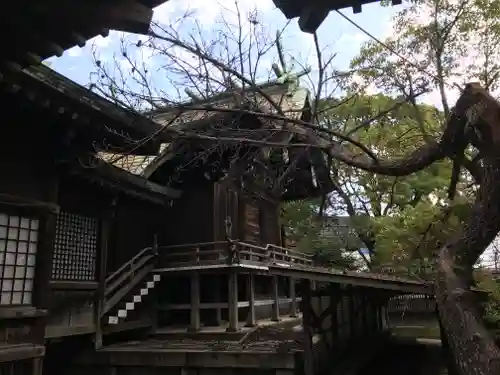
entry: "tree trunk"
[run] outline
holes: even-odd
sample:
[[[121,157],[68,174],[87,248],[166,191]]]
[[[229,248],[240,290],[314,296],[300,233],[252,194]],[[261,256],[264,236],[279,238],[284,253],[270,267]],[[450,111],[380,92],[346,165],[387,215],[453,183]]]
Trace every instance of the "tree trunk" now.
[[[473,266],[479,257],[500,231],[500,104],[478,85],[473,83],[466,86],[449,117],[444,133],[439,143],[429,144],[412,154],[408,158],[394,161],[378,161],[342,148],[341,144],[334,144],[328,151],[331,156],[352,166],[376,173],[394,176],[401,176],[414,173],[445,157],[456,158],[462,149],[461,145],[471,143],[478,149],[482,158],[482,167],[480,172],[481,184],[469,218],[460,234],[453,238],[439,251],[436,263],[435,294],[442,327],[452,351],[457,370],[463,375],[489,375],[500,374],[500,351],[484,324],[480,309],[480,302],[471,290]]]

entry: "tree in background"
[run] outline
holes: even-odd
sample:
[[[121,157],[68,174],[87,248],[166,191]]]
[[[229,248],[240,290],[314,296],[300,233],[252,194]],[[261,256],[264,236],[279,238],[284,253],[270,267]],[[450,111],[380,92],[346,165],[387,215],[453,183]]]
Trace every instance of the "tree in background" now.
[[[323,217],[319,216],[320,200],[302,200],[304,201],[289,202],[284,204],[282,210],[282,224],[285,229],[285,233],[287,242],[286,246],[294,246],[302,251],[310,253],[314,255],[317,263],[329,267],[353,269],[359,267],[351,252],[347,251],[345,238],[333,235]]]

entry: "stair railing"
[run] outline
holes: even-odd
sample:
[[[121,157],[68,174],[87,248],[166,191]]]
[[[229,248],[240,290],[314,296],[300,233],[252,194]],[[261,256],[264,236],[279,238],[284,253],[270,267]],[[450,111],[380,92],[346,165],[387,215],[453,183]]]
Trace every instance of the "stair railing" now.
[[[145,278],[154,267],[158,252],[158,248],[156,244],[152,247],[147,247],[143,249],[114,272],[106,277],[104,288],[104,299],[100,313],[100,319],[125,297],[129,294],[132,289]]]

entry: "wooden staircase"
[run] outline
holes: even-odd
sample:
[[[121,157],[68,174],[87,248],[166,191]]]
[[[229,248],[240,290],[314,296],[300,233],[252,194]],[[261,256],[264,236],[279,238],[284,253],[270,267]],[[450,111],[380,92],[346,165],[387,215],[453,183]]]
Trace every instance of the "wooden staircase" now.
[[[114,314],[107,315],[107,324],[115,325],[119,323],[120,319],[126,319],[132,311],[133,311],[137,308],[138,304],[142,303],[146,298],[150,292],[161,280],[161,276],[158,274],[153,274],[153,278],[149,281],[145,281],[142,286],[137,292],[133,293],[129,300],[125,304],[122,308],[117,309]]]
[[[102,334],[108,332],[116,332],[119,325],[123,325],[124,330],[128,329],[124,323],[137,318],[139,314],[140,307],[151,294],[153,290],[161,280],[161,275],[153,272],[157,257],[157,246],[152,247],[148,247],[142,250],[113,273],[107,276],[99,293],[99,300],[97,312],[98,324],[99,325],[96,340],[96,347],[102,346]],[[105,328],[116,327],[110,330]]]

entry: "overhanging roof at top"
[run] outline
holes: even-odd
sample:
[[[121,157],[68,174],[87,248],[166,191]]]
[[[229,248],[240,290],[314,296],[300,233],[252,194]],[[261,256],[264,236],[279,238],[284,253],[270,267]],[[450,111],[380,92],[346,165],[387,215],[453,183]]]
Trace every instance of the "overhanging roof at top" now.
[[[309,33],[314,33],[332,10],[338,10],[352,7],[354,13],[360,13],[363,5],[375,2],[380,2],[380,0],[273,0],[273,1],[277,8],[281,10],[287,19],[291,19],[299,17],[299,26],[302,31]],[[392,5],[400,5],[403,0],[391,0]]]
[[[148,113],[147,115],[153,117],[156,121],[164,126],[168,126],[178,130],[186,129],[193,130],[215,118],[227,114],[215,111],[197,110],[188,109],[184,111],[179,115],[176,108],[174,107]],[[272,83],[261,85],[260,88],[272,97],[275,102],[278,103],[287,116],[296,119],[303,113],[298,110],[303,108],[308,96],[308,91],[302,88],[289,92],[289,83],[277,84],[273,81]],[[117,158],[113,153],[100,153],[100,157],[104,160],[111,163],[117,167],[125,170],[131,173],[144,176],[146,168],[150,170],[146,177],[150,177],[152,165],[159,160],[162,156],[168,153],[171,146],[170,142],[175,138],[165,140],[157,156],[143,155],[129,155],[125,157]],[[235,105],[235,96],[230,93],[222,93],[206,100],[193,102],[191,104],[201,107],[208,105],[218,108],[233,108]],[[254,100],[264,107],[269,107],[268,103],[258,96]],[[172,134],[168,132],[162,132],[168,138],[173,138]],[[175,119],[172,123],[168,124],[171,119]],[[112,162],[113,159],[118,159],[116,162]]]
[[[23,102],[23,111],[44,108],[51,111],[58,116],[65,116],[69,124],[79,126],[86,135],[95,137],[95,142],[105,139],[110,149],[120,149],[137,154],[155,154],[159,147],[159,143],[153,140],[145,141],[139,144],[133,140],[142,140],[161,129],[159,124],[143,116],[118,106],[56,72],[43,64],[13,71],[0,82],[0,93],[5,91],[11,95],[20,97]],[[40,125],[48,125],[46,120],[40,118]]]
[[[298,120],[309,111],[308,90],[298,86],[297,82],[287,81],[283,82],[273,81],[259,86],[260,91],[250,88],[245,90],[226,92],[204,100],[195,100],[185,105],[188,109],[190,104],[196,107],[179,112],[178,108],[167,108],[149,113],[155,121],[173,131],[162,132],[164,145],[156,157],[129,155],[123,158],[117,158],[111,153],[99,153],[100,158],[118,167],[152,180],[167,184],[174,183],[171,177],[182,170],[183,180],[188,175],[196,179],[201,178],[212,180],[203,173],[214,162],[218,167],[216,174],[228,166],[224,166],[228,159],[217,159],[214,150],[208,154],[208,150],[213,148],[214,142],[206,140],[203,147],[196,136],[221,137],[229,139],[251,139],[257,141],[263,137],[284,145],[290,144],[304,137],[317,137],[312,130],[297,124],[280,120],[260,121],[258,113],[278,113],[264,96],[270,98],[285,114],[287,118]],[[293,188],[288,189],[283,199],[301,199],[312,196],[310,191],[306,195],[303,191],[308,184],[314,186],[313,190],[318,194],[325,189],[330,189],[330,183],[322,183],[327,180],[328,173],[323,165],[325,161],[321,151],[313,148],[303,160],[308,166],[295,173]],[[238,110],[244,111],[247,105],[252,113],[251,117],[258,128],[248,127],[248,118],[238,117]],[[288,150],[289,157],[287,163],[296,156],[296,150]],[[237,112],[206,111],[210,108],[233,110]],[[212,160],[207,154],[213,155],[216,160]],[[183,135],[175,137],[176,131]],[[189,164],[189,168],[178,167]],[[206,163],[201,161],[206,155]],[[299,179],[304,183],[298,184]]]
[[[0,62],[4,67],[13,64],[23,67],[38,64],[43,60],[52,56],[61,56],[63,51],[76,45],[83,46],[87,40],[98,35],[106,36],[110,29],[121,31],[144,34],[148,32],[153,14],[153,8],[168,0],[27,0],[25,1],[12,1],[5,5],[0,13],[0,30],[3,36],[2,54]]]

